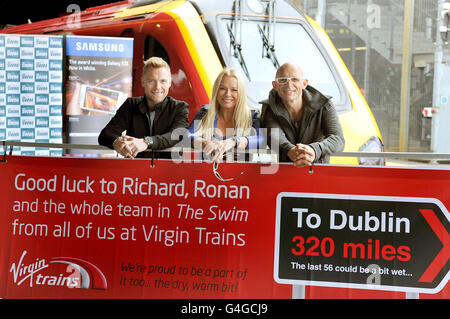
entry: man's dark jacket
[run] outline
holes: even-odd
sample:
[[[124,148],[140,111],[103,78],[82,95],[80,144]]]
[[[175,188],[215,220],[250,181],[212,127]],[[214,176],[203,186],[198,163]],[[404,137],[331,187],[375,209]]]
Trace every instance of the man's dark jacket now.
[[[289,162],[291,161],[287,155],[288,151],[298,143],[306,144],[313,148],[316,156],[314,163],[329,163],[329,158],[332,153],[343,151],[345,144],[343,133],[338,117],[337,113],[330,97],[324,95],[314,88],[308,85],[302,92],[304,110],[300,122],[300,128],[298,133],[286,108],[278,95],[274,89],[272,89],[267,100],[262,101],[261,123],[263,127],[268,129],[268,143],[272,149],[271,142],[279,144],[280,162]],[[276,133],[272,128],[278,129],[279,134]]]
[[[171,139],[172,132],[178,128],[186,129],[189,124],[188,115],[189,111],[189,107],[186,102],[177,100],[168,96],[161,102],[155,105],[155,115],[152,128],[152,132],[150,132],[150,127],[148,113],[148,108],[145,96],[141,97],[134,97],[128,98],[101,132],[98,138],[99,144],[107,147],[113,149],[113,143],[126,129],[126,135],[138,138],[143,138],[146,136],[152,136],[154,143],[152,149],[159,150],[169,148],[178,143],[184,133],[176,134],[180,139]],[[136,157],[151,157],[151,152],[141,152]],[[165,158],[170,158],[170,156],[158,156]]]

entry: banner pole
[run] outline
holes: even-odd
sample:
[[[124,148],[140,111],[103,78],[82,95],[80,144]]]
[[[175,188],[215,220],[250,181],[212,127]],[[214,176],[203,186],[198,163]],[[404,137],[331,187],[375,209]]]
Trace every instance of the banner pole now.
[[[405,299],[420,299],[419,293],[415,292],[406,292],[405,295]]]
[[[305,288],[307,287],[304,285],[293,285],[292,290],[292,299],[306,299]]]

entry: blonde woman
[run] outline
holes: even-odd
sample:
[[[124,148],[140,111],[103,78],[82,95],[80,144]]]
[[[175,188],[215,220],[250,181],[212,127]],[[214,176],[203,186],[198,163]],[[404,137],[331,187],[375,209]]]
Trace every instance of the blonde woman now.
[[[261,139],[257,134],[260,127],[260,121],[259,114],[255,111],[250,110],[247,104],[245,84],[236,69],[227,67],[219,74],[214,83],[210,105],[205,105],[201,109],[195,116],[189,127],[189,132],[195,148],[203,150],[207,157],[216,162],[221,160],[224,154],[234,148],[241,149],[256,148],[261,143]]]

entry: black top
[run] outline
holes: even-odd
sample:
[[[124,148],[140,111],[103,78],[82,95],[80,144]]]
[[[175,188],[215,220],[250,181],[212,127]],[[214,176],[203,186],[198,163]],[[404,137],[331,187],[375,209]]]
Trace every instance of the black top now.
[[[132,97],[127,99],[118,110],[114,116],[101,132],[98,138],[99,144],[107,147],[113,149],[113,142],[122,135],[122,132],[126,130],[126,135],[138,138],[143,138],[146,136],[152,136],[154,143],[152,149],[159,150],[169,148],[178,143],[189,124],[188,116],[189,110],[189,106],[186,102],[177,100],[168,96],[161,102],[155,105],[155,116],[152,129],[153,135],[150,131],[149,121],[147,116],[148,108],[147,102],[145,96],[141,97]],[[183,128],[178,135],[180,139],[172,139],[172,132],[178,128]],[[151,157],[150,152],[141,152],[136,157]]]

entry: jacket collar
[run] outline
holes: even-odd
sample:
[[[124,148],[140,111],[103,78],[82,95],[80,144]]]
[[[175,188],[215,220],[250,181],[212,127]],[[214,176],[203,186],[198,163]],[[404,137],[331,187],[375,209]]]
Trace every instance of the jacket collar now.
[[[331,97],[323,94],[319,91],[313,87],[308,85],[303,91],[303,97],[307,104],[309,108],[310,108],[314,111],[318,110],[328,103],[331,99]]]
[[[142,103],[139,104],[138,107],[141,113],[145,114],[149,112],[149,110],[147,100],[145,94],[142,98]],[[158,111],[166,106],[168,102],[169,98],[167,95],[164,100],[159,103],[156,104],[154,110],[157,111]]]

